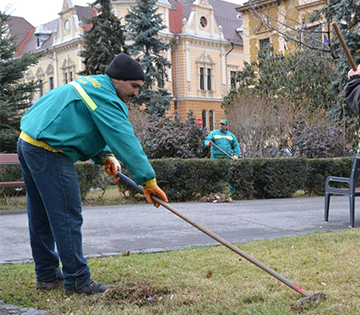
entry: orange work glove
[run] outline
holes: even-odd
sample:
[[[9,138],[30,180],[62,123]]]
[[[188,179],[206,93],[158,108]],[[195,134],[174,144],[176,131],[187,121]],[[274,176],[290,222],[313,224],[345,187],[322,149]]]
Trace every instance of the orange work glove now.
[[[104,163],[103,161],[105,171],[110,175],[116,176],[113,178],[114,183],[117,183],[119,179],[119,175],[118,177],[116,173],[121,172],[121,168],[120,164],[116,158],[112,156],[107,156],[106,158],[105,156]]]
[[[209,140],[207,144],[210,148],[213,144],[214,144],[212,140]]]
[[[153,195],[164,201],[164,202],[168,202],[168,199],[164,191],[157,185],[157,184],[149,188],[144,188],[144,190],[143,191],[145,196],[148,203],[152,204],[154,203],[154,206],[158,208],[160,205],[160,204],[155,202],[155,204],[153,201],[151,197]]]

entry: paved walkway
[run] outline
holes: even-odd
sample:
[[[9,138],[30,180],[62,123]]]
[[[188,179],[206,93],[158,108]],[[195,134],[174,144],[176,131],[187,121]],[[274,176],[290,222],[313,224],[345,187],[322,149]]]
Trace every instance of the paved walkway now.
[[[260,200],[253,200],[235,201],[231,203],[173,203],[172,206],[199,224],[231,242],[245,242],[253,240],[303,234],[318,231],[348,229],[350,219],[348,197],[331,197],[330,219],[329,223],[324,222],[324,197]],[[102,255],[114,255],[124,251],[137,252],[149,252],[178,249],[189,246],[215,244],[215,241],[162,207],[157,209],[150,205],[127,205],[104,207],[84,207],[83,212],[84,219],[83,230],[83,238],[84,252],[87,257]],[[31,260],[26,212],[22,210],[0,211],[0,263],[11,263]],[[355,226],[360,227],[360,207],[357,205]]]

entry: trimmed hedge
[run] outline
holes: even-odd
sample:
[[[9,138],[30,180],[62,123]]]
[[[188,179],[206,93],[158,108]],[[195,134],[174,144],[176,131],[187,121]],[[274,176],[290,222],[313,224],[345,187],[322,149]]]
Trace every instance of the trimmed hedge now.
[[[290,197],[298,190],[305,190],[308,194],[317,195],[324,195],[325,178],[330,175],[337,176],[349,177],[353,160],[352,158],[317,159],[291,158],[263,158],[259,159],[241,159],[236,161],[203,159],[163,159],[150,161],[156,171],[158,184],[165,191],[172,202],[197,200],[212,193],[222,193],[228,189],[225,180],[227,174],[230,184],[236,189],[235,199],[270,198],[281,198]],[[100,188],[104,191],[111,181],[111,177],[104,172],[102,167],[89,163],[77,163],[76,168],[80,185],[81,197],[85,199],[91,188]],[[0,169],[0,181],[22,180],[20,165],[2,165]],[[134,189],[127,185],[119,182],[120,191],[129,190],[133,196],[137,193]],[[123,168],[124,174],[130,174]],[[360,178],[357,184],[360,185]]]
[[[281,198],[290,197],[298,190],[303,189],[307,177],[308,169],[308,160],[301,158],[292,159],[288,158],[272,158],[270,159],[263,158],[259,159],[244,159],[233,162],[229,161],[231,165],[229,174],[230,184],[234,186],[236,192],[235,199],[268,198]]]
[[[169,199],[173,201],[184,201],[197,200],[206,195],[216,192],[222,193],[227,186],[225,182],[224,177],[230,166],[230,162],[226,160],[202,159],[164,159],[160,160],[152,160],[151,163],[156,173],[158,185],[165,191]]]
[[[327,176],[331,176],[349,177],[351,172],[352,162],[353,164],[353,158],[334,158],[330,159],[313,159],[309,160],[308,175],[304,186],[304,190],[308,193],[319,195],[325,195],[325,181]],[[357,183],[360,184],[360,182]]]
[[[19,181],[23,181],[23,178],[21,170],[20,165],[2,165],[0,168],[0,181],[3,182]],[[0,190],[0,194],[3,195],[7,203],[9,202],[10,198],[18,195],[19,194],[24,194],[25,190],[26,189],[21,189],[13,187],[1,187]]]
[[[105,173],[102,166],[89,163],[76,163],[75,166],[80,186],[81,200],[85,200],[87,195],[92,188],[100,188],[105,190],[107,184],[105,180],[108,177],[105,177]]]

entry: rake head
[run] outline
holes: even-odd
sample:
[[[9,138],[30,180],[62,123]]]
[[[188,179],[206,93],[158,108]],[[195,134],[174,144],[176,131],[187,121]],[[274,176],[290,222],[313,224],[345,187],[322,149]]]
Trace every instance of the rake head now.
[[[326,299],[325,293],[323,292],[318,292],[313,294],[302,298],[297,301],[297,305],[300,307],[303,307],[311,303]]]

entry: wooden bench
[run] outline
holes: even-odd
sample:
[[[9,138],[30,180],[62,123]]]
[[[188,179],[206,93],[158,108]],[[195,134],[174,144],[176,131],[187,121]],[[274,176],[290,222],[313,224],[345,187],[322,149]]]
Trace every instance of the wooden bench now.
[[[0,165],[16,165],[20,164],[19,160],[18,159],[18,155],[15,153],[5,154],[7,153],[3,153],[1,154],[0,155]],[[9,181],[5,182],[0,182],[0,187],[6,188],[11,187],[24,187],[25,185],[24,181]]]
[[[329,176],[326,178],[325,189],[325,209],[324,218],[327,223],[328,221],[329,215],[330,197],[332,194],[337,195],[348,195],[350,204],[350,221],[351,227],[355,227],[355,197],[360,196],[360,187],[356,187],[356,177],[357,173],[360,169],[360,152],[358,152],[354,158],[352,166],[351,173],[349,178],[341,177]],[[345,188],[336,188],[329,186],[335,183],[344,183],[349,187]]]

